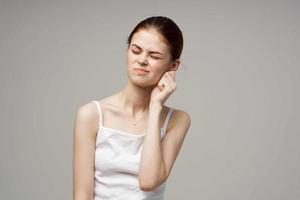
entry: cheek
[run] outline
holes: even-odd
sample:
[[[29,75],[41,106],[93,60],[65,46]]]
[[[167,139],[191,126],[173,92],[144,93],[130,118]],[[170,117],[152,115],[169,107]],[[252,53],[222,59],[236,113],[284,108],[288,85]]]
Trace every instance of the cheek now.
[[[166,71],[167,67],[166,63],[162,61],[153,61],[151,64],[152,69],[156,72],[156,73],[161,74],[165,71]]]
[[[158,80],[160,79],[166,70],[166,66],[164,66],[160,64],[161,65],[156,65],[152,66],[152,75],[153,79]]]
[[[128,62],[132,62],[132,61],[136,60],[136,56],[133,54],[129,52],[127,54],[127,58]]]

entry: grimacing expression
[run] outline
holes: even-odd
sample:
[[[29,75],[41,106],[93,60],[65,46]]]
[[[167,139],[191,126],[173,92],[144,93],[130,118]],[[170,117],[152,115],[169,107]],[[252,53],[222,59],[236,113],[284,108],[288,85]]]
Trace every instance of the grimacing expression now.
[[[170,61],[171,59],[171,55],[168,47],[163,38],[159,33],[154,30],[150,29],[150,30],[141,29],[133,35],[131,42],[128,47],[127,66],[127,73],[130,80],[139,85],[144,87],[156,85],[163,74],[170,69],[171,65]],[[137,68],[141,68],[148,71],[146,74],[135,69]]]

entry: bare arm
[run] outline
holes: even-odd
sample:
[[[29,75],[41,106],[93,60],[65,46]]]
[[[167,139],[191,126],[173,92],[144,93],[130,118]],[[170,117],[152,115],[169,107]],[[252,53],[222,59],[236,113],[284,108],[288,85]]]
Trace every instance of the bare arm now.
[[[150,105],[147,133],[144,140],[143,149],[141,157],[139,175],[139,180],[140,188],[145,191],[150,191],[152,190],[166,180],[170,173],[173,165],[179,152],[184,140],[186,134],[190,126],[191,121],[189,116],[186,112],[182,111],[178,111],[174,118],[174,124],[167,132],[165,136],[161,142],[160,135],[160,129],[161,125],[159,123],[161,117],[161,113],[162,107],[158,105]]]
[[[93,200],[94,180],[94,164],[95,142],[95,131],[97,130],[96,115],[93,105],[90,103],[80,107],[77,112],[74,126],[73,137],[73,200]]]

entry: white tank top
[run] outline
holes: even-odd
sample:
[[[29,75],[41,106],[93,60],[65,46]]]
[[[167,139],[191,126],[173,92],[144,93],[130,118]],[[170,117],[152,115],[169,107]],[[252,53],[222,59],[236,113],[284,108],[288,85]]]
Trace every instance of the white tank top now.
[[[103,117],[99,101],[92,101],[96,103],[99,114],[99,127],[96,139],[95,160],[95,177],[94,200],[164,200],[164,193],[166,186],[166,181],[151,191],[143,191],[139,188],[138,177],[139,163],[143,145],[143,139],[146,134],[136,134],[115,129],[103,126],[102,121]],[[165,119],[163,126],[161,129],[161,139],[163,138],[166,132],[166,127],[174,108],[170,108]]]

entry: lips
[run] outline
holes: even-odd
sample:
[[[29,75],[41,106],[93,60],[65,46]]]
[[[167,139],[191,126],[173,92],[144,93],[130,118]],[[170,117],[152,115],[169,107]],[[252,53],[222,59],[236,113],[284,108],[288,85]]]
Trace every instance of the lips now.
[[[134,68],[134,70],[136,70],[144,72],[149,72],[149,71],[143,68]]]

